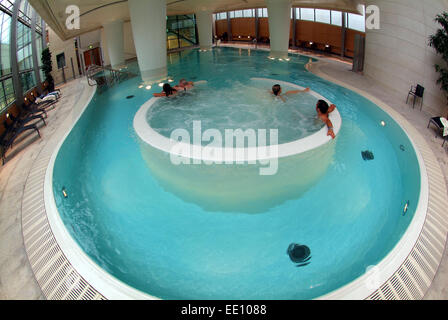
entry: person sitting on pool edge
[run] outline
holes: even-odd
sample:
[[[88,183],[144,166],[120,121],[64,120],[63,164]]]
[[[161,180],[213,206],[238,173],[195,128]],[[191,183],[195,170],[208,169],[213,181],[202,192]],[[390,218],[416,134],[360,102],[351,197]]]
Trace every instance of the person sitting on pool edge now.
[[[163,86],[163,91],[160,93],[154,93],[153,96],[156,97],[168,97],[172,95],[174,95],[178,92],[175,88],[171,87],[172,86],[168,83],[165,83]]]
[[[194,87],[194,83],[191,81],[187,81],[184,79],[182,79],[178,82],[180,83],[176,86],[174,88],[179,91],[186,91]]]
[[[302,93],[311,91],[310,90],[310,88],[307,88],[303,90],[297,90],[287,91],[283,96],[282,93],[282,89],[280,85],[279,84],[275,84],[272,88],[272,90],[271,95],[272,93],[275,97],[279,97],[284,102],[286,102],[284,96],[288,95]]]
[[[319,100],[316,106],[316,110],[318,115],[318,118],[326,124],[328,128],[328,132],[327,136],[331,136],[333,140],[334,138],[335,140],[335,135],[332,122],[329,118],[329,114],[335,110],[336,106],[333,104],[330,106],[328,106],[328,103],[323,100]]]

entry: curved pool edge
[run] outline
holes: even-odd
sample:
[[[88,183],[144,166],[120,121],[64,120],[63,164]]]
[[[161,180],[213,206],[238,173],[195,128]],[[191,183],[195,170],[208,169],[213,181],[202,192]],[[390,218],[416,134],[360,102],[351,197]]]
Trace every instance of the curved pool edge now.
[[[30,176],[42,183],[37,196],[35,190],[31,185],[35,185],[34,181],[27,182],[22,203],[22,230],[25,248],[33,272],[38,283],[47,299],[80,299],[99,300],[110,299],[115,300],[138,299],[158,299],[137,290],[122,282],[108,273],[93,261],[81,248],[67,230],[58,212],[53,193],[53,172],[55,161],[60,149],[74,127],[94,97],[97,90],[97,86],[91,87],[83,80],[84,90],[82,95],[69,115],[54,133],[40,153],[30,172]],[[36,210],[37,205],[42,209]],[[34,199],[33,203],[28,199]]]
[[[317,76],[354,92],[373,102],[393,119],[407,135],[416,153],[420,168],[421,180],[420,197],[414,217],[405,233],[389,254],[367,273],[342,287],[318,298],[323,300],[328,299],[342,299],[346,300],[359,299],[422,299],[429,288],[434,278],[442,259],[446,240],[448,235],[447,213],[440,209],[448,207],[448,200],[444,178],[439,164],[428,144],[418,131],[399,113],[382,101],[365,91],[323,73],[319,68],[327,62],[318,59],[318,62],[311,62],[306,65],[307,70]],[[435,228],[443,238],[443,243],[431,234]],[[435,197],[433,193],[435,188],[442,188],[441,194]],[[430,221],[441,222],[436,224]],[[371,284],[382,284],[375,286]]]
[[[303,138],[290,142],[274,146],[258,147],[242,149],[236,148],[226,148],[206,147],[203,146],[195,147],[191,144],[180,143],[162,135],[152,128],[147,121],[146,116],[151,107],[161,98],[153,97],[147,101],[140,107],[135,116],[133,122],[134,130],[142,141],[151,146],[167,153],[203,161],[244,161],[246,162],[271,159],[272,155],[277,155],[276,158],[282,158],[307,152],[320,147],[328,143],[332,142],[332,138],[327,135],[327,127],[325,126],[317,132]],[[342,119],[339,112],[336,108],[330,115],[330,119],[334,126],[334,132],[337,137],[342,126]],[[261,81],[280,84],[302,90],[306,88],[290,82],[281,81],[276,79],[262,78],[250,78],[251,81]],[[182,150],[196,148],[201,151],[195,152],[187,156],[178,152],[179,148],[175,148],[176,145],[184,145],[189,148],[182,148]],[[330,105],[333,103],[318,93],[312,90],[308,93],[319,99],[324,100]],[[217,159],[209,156],[211,154],[220,154],[224,155],[225,159]],[[214,151],[212,152],[205,152],[206,148]],[[239,154],[244,158],[238,158]],[[177,149],[177,153],[172,151]],[[247,149],[247,153],[243,152]]]
[[[42,279],[51,270],[70,270],[78,273],[70,283],[79,284],[79,288],[64,288],[63,281],[72,280],[71,273],[65,272],[59,282],[56,281],[50,296],[46,294],[47,298],[57,298],[62,299],[70,297],[72,293],[76,296],[80,296],[78,290],[88,298],[129,299],[157,299],[128,286],[110,275],[93,262],[80,248],[68,233],[60,218],[56,208],[48,212],[41,212],[42,217],[23,215],[22,220],[24,238],[26,247],[32,246],[39,241],[50,243],[46,238],[50,237],[54,234],[57,244],[47,245],[46,251],[43,251],[44,258],[34,257],[37,249],[41,249],[36,247],[34,253],[27,251],[31,265],[39,284],[45,293],[44,287],[48,288],[51,278],[44,283]],[[354,292],[347,292],[355,288],[357,295],[362,292],[354,287],[356,283],[361,286],[368,278],[364,276],[345,286],[319,298],[320,299],[366,299],[413,298],[417,299],[422,297],[432,281],[431,277],[426,271],[426,275],[415,276],[412,267],[417,266],[422,274],[424,270],[420,262],[426,263],[429,267],[430,271],[434,271],[434,276],[437,269],[422,251],[425,249],[430,252],[430,256],[443,255],[444,242],[441,251],[437,250],[436,254],[432,253],[425,240],[415,255],[410,250],[406,258],[409,263],[403,262],[399,269],[394,271],[392,275],[375,290],[369,290],[368,295],[360,296],[355,296]],[[407,130],[403,129],[407,134],[413,145],[420,163],[428,164],[427,174],[422,182],[426,184],[427,188],[434,183],[436,189],[440,184],[441,169],[431,150],[424,140],[408,122],[412,135],[416,134],[419,148],[415,147],[414,141]],[[50,160],[54,161],[59,149],[74,126],[76,121],[69,130],[64,129],[65,135],[61,142],[46,145],[44,152],[38,157],[31,173],[38,176],[43,169],[44,173],[42,180],[51,180],[53,168]],[[427,213],[436,217],[434,221],[439,221],[441,216],[446,218],[446,213],[437,208],[445,208],[448,203],[446,192],[442,192],[434,199],[429,195],[429,203]],[[47,220],[51,225],[51,230],[45,231],[45,235],[41,236],[39,240],[34,239],[30,244],[30,236],[36,237],[36,230],[43,230],[45,226],[37,229],[31,220]],[[47,259],[48,262],[43,262],[46,256],[53,254],[58,248],[68,260],[63,262],[63,266],[53,264],[58,259],[53,256]],[[48,210],[47,205],[55,205],[52,191],[45,181],[45,209]],[[423,223],[423,227],[427,224],[443,233],[441,227],[432,222],[428,222],[426,212],[415,215],[420,218],[419,225]],[[430,232],[424,229],[417,233],[421,237],[411,244],[414,250],[417,246],[420,238],[432,240]],[[357,88],[347,88],[364,96],[375,103],[389,114],[396,120],[396,118],[384,109],[382,105],[396,113],[393,109],[381,102],[377,103],[371,98],[361,93]],[[24,208],[31,206],[24,203],[29,200],[28,182],[25,191],[23,201]],[[72,260],[74,250],[81,251],[78,257]],[[93,288],[97,295],[85,295],[84,294]],[[431,213],[431,199],[435,202],[435,211]],[[414,287],[402,285],[410,280]],[[94,274],[89,274],[99,272],[100,279],[96,279]],[[47,199],[49,189],[53,199]],[[423,210],[422,205],[419,201],[419,210]],[[88,259],[85,261],[76,261],[76,259]],[[404,275],[399,274],[400,270],[404,270]],[[88,104],[87,102],[82,109],[83,112]],[[68,239],[59,239],[68,235]],[[116,291],[117,297],[110,291]],[[329,80],[337,84],[341,82]],[[407,122],[400,114],[397,115]],[[83,277],[88,283],[82,282]],[[58,135],[59,129],[53,137]],[[42,267],[37,268],[38,263]],[[89,267],[84,266],[87,262]],[[414,217],[412,224],[416,221]],[[341,86],[346,87],[342,82]],[[443,184],[444,190],[447,187]],[[446,220],[442,225],[446,225]],[[102,283],[106,286],[102,288]],[[401,125],[400,121],[396,122]],[[82,115],[82,111],[78,118]]]

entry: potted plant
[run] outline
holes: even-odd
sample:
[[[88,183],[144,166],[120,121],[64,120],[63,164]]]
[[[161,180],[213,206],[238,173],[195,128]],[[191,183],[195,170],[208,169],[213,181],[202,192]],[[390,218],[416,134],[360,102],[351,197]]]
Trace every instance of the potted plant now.
[[[447,70],[448,62],[448,12],[444,12],[444,13],[437,15],[435,21],[439,23],[443,27],[440,29],[438,29],[436,33],[430,37],[429,41],[429,45],[434,48],[437,53],[442,56],[443,61],[444,61],[443,65],[437,64],[435,66],[435,70],[439,73],[440,77],[436,82],[441,85],[441,90],[443,90],[448,99],[448,68]]]
[[[42,55],[41,59],[42,63],[43,64],[42,69],[45,75],[45,82],[47,82],[47,88],[48,92],[53,92],[55,87],[54,84],[54,80],[51,74],[52,70],[53,70],[52,63],[52,55],[48,47],[42,51]]]

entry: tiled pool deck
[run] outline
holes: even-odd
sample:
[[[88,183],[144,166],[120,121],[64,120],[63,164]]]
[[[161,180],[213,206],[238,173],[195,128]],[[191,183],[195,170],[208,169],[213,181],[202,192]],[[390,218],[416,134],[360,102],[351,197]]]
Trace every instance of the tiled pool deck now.
[[[26,183],[30,171],[43,148],[59,127],[71,113],[72,109],[78,104],[80,97],[90,89],[82,79],[76,79],[61,87],[62,93],[62,98],[55,109],[49,112],[47,127],[42,128],[42,139],[36,140],[33,135],[26,138],[15,147],[13,151],[8,154],[8,161],[0,170],[0,299],[45,299],[32,271],[25,249],[22,231],[22,201]],[[405,103],[406,93],[399,93],[384,87],[373,79],[351,72],[349,64],[339,62],[334,59],[323,59],[318,71],[331,77],[371,94],[401,114],[407,121],[411,123],[424,138],[438,160],[448,187],[448,143],[442,148],[442,140],[436,137],[435,129],[426,129],[430,116],[423,110],[422,112]],[[430,288],[424,299],[448,299],[448,255],[445,247],[442,263]]]

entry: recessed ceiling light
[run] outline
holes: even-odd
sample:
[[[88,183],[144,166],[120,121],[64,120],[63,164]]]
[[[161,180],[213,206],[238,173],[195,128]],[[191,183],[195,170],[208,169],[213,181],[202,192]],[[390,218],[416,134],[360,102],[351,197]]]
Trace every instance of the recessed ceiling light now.
[[[153,87],[151,85],[147,85],[146,88],[148,90],[149,90]]]

